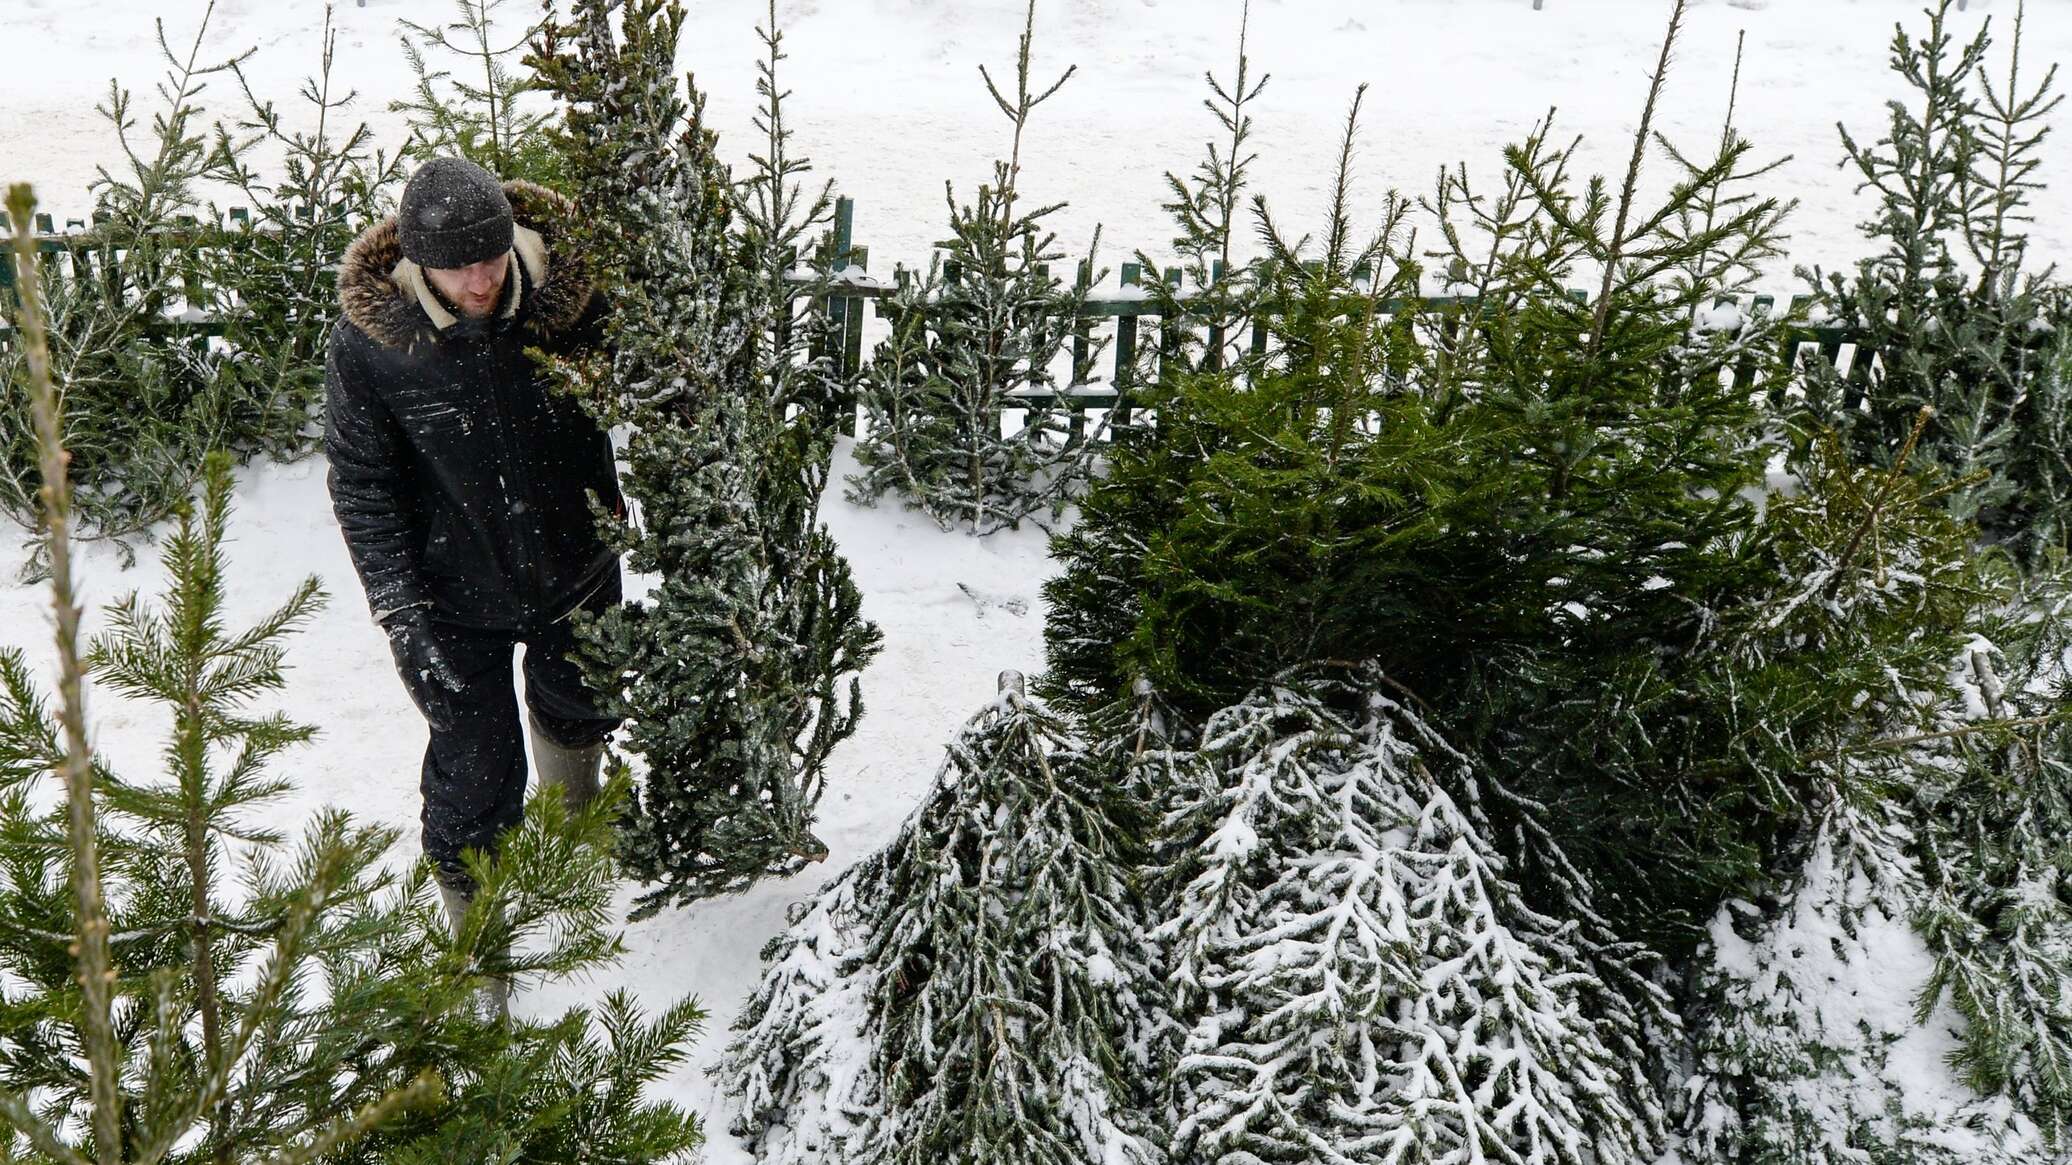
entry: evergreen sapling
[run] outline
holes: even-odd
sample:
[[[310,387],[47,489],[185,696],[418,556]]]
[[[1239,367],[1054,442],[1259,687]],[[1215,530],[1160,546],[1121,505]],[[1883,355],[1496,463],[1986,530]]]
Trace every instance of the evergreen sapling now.
[[[53,381],[63,386],[66,405],[64,439],[70,452],[77,539],[111,539],[132,563],[131,540],[144,536],[191,496],[206,452],[239,445],[232,423],[242,408],[225,394],[249,383],[235,376],[216,377],[205,338],[167,333],[162,323],[167,312],[211,307],[194,293],[203,280],[174,231],[200,209],[199,187],[214,165],[200,99],[211,78],[227,72],[253,50],[209,64],[200,55],[215,5],[210,1],[184,54],[170,46],[162,20],[155,23],[167,73],[157,87],[166,107],[154,115],[149,136],[138,135],[132,94],[111,78],[106,101],[96,109],[114,128],[125,164],[98,168],[93,184],[95,244],[74,252],[70,271],[57,262],[37,265]],[[40,476],[25,347],[10,341],[0,353],[0,507],[29,533],[41,535]],[[24,569],[25,581],[48,567],[40,544]],[[16,305],[0,301],[15,336],[23,331]]]
[[[555,115],[553,109],[527,108],[526,96],[543,88],[536,74],[512,71],[507,59],[524,51],[540,29],[538,20],[513,33],[503,9],[511,0],[453,0],[454,19],[438,25],[420,24],[407,18],[397,18],[404,30],[399,39],[415,81],[410,99],[390,101],[389,111],[405,114],[411,135],[402,152],[420,162],[443,156],[462,156],[503,179],[527,179],[560,190],[569,182],[565,163],[549,130]],[[462,77],[434,65],[434,56],[452,57],[466,72]]]
[[[1748,603],[1723,621],[1699,686],[1706,714],[1734,731],[1755,775],[1737,796],[1797,806],[1762,835],[1748,861],[1767,872],[1721,903],[1693,962],[1692,1023],[1698,1067],[1682,1094],[1683,1153],[1692,1161],[2022,1160],[2035,1142],[2002,1119],[1980,1129],[1983,1104],[1960,1113],[1906,1084],[1924,1032],[1953,1024],[1937,1004],[1931,969],[1946,974],[1995,962],[1990,946],[1951,962],[1947,943],[1976,926],[1924,905],[1923,844],[1937,829],[1930,805],[1951,785],[1952,756],[2022,723],[1995,713],[1975,724],[1952,723],[1951,661],[1969,657],[1980,611],[1999,604],[1999,585],[1976,565],[1968,527],[1951,520],[1937,504],[1951,486],[1913,477],[1908,456],[1931,421],[1923,409],[1897,461],[1880,471],[1852,464],[1835,434],[1821,434],[1800,456],[1806,472],[1795,491],[1771,494],[1756,549],[1773,584],[1768,600]],[[1869,999],[1834,985],[1871,974],[1890,988]],[[1925,945],[1907,930],[1909,920],[1924,924]]]
[[[862,706],[856,676],[879,648],[878,630],[860,618],[860,594],[817,513],[831,455],[832,389],[825,366],[794,363],[811,328],[793,328],[786,279],[801,237],[825,210],[826,197],[802,204],[793,179],[805,163],[784,154],[777,27],[768,28],[762,121],[770,142],[744,195],[718,158],[696,86],[678,92],[672,67],[684,14],[677,2],[582,0],[567,21],[545,27],[531,59],[568,108],[561,134],[586,222],[579,231],[615,301],[603,354],[557,363],[558,376],[605,424],[628,426],[622,486],[638,518],[599,517],[633,569],[659,577],[651,595],[581,623],[581,659],[589,684],[631,721],[629,750],[646,764],[641,792],[621,829],[620,854],[629,871],[655,887],[642,895],[635,915],[747,887],[768,874],[792,874],[828,852],[811,830],[831,748],[853,731]]]
[[[1017,58],[1016,85],[1010,98],[980,66],[989,95],[1014,127],[1010,155],[995,163],[993,184],[981,186],[973,203],[962,206],[946,182],[951,234],[923,280],[911,280],[888,304],[894,333],[875,353],[857,388],[869,431],[856,448],[862,471],[850,479],[852,499],[866,503],[895,490],[946,530],[961,527],[978,536],[1012,528],[1047,511],[1054,519],[1083,484],[1099,451],[1098,434],[1076,435],[1066,391],[1087,381],[1096,350],[1091,344],[1084,358],[1065,354],[1090,284],[1097,282],[1092,247],[1084,263],[1085,279],[1072,286],[1048,270],[1063,255],[1041,221],[1063,205],[1022,206],[1021,150],[1031,114],[1075,73],[1075,65],[1039,93],[1030,84],[1036,0],[1030,0]],[[1023,414],[1020,427],[1007,434],[1003,411]],[[1068,383],[1058,383],[1056,366],[1062,357],[1070,366]]]
[[[211,366],[214,379],[240,388],[227,396],[242,415],[232,421],[265,455],[288,461],[315,450],[320,434],[326,341],[339,309],[335,272],[351,242],[384,212],[387,188],[402,179],[403,155],[370,148],[374,132],[363,122],[338,135],[331,128],[357,97],[357,91],[332,92],[337,34],[327,4],[318,71],[298,91],[315,130],[293,130],[276,104],[257,95],[240,59],[228,63],[250,108],[232,130],[218,122],[210,149],[208,177],[238,189],[252,213],[215,242],[206,303],[194,304],[222,320],[222,346]],[[251,152],[263,146],[281,153],[280,177],[271,180],[248,162]]]
[[[1925,890],[1913,918],[1935,959],[1917,1014],[1924,1023],[1933,1009],[1945,1002],[1965,1020],[1954,1064],[1969,1084],[1987,1097],[2005,1097],[2060,1154],[2072,1150],[2072,915],[2072,737],[2065,724],[2067,621],[2072,609],[2067,577],[2059,573],[2022,582],[2011,602],[1996,611],[1958,659],[1952,676],[1963,700],[1954,724],[1986,729],[1954,736],[1953,756],[1929,773],[1922,820]]]
[[[1238,262],[1237,249],[1250,172],[1259,155],[1252,149],[1253,123],[1249,109],[1265,90],[1269,75],[1254,76],[1246,49],[1249,26],[1249,0],[1241,6],[1236,59],[1229,83],[1205,73],[1209,94],[1203,102],[1225,139],[1206,141],[1204,156],[1186,178],[1169,171],[1163,177],[1171,199],[1163,205],[1178,231],[1171,243],[1181,262],[1181,283],[1153,280],[1147,288],[1160,313],[1162,334],[1154,365],[1162,376],[1167,369],[1212,370],[1234,366],[1256,355],[1250,347],[1258,310],[1259,274],[1253,264]],[[1159,270],[1151,257],[1139,251],[1137,258],[1143,270]],[[1114,425],[1111,438],[1121,440],[1125,422]]]
[[[2031,180],[2048,127],[2038,125],[2062,98],[2049,96],[2054,68],[2031,93],[2019,90],[2021,11],[2018,6],[2005,92],[1996,91],[1983,69],[1991,20],[1961,46],[1949,29],[1950,0],[1937,0],[1919,40],[1896,23],[1891,44],[1892,70],[1906,81],[1914,106],[1891,100],[1888,134],[1873,146],[1861,146],[1838,124],[1847,160],[1878,195],[1878,210],[1860,229],[1885,249],[1857,263],[1855,276],[1796,268],[1812,285],[1818,307],[1857,331],[1860,355],[1845,377],[1820,361],[1810,367],[1803,402],[1785,402],[1786,419],[1800,412],[1841,432],[1855,456],[1874,465],[1890,464],[1903,444],[1917,409],[1929,405],[1940,418],[1912,456],[1965,484],[1947,496],[1953,515],[1978,521],[1990,540],[2005,543],[2028,565],[2067,545],[2066,507],[2072,480],[2061,436],[2068,426],[2062,340],[2072,304],[2045,270],[2023,270],[2028,240],[2018,227],[2040,182]],[[1980,267],[1975,281],[1961,271],[1954,244],[1961,244]],[[1968,90],[1975,75],[1984,87],[1984,104]]]
[[[1208,450],[1219,443],[1213,420],[1195,417],[1187,406],[1186,376],[1236,367],[1246,356],[1260,293],[1258,273],[1253,264],[1234,265],[1242,202],[1252,164],[1250,103],[1265,89],[1265,75],[1253,82],[1244,48],[1250,0],[1243,9],[1234,82],[1227,86],[1210,74],[1206,107],[1229,138],[1225,149],[1211,141],[1191,178],[1166,173],[1177,250],[1184,258],[1184,290],[1154,279],[1150,292],[1173,339],[1151,379],[1127,384],[1130,408],[1111,410],[1105,472],[1079,499],[1080,518],[1053,537],[1053,554],[1068,567],[1045,582],[1047,671],[1035,681],[1047,697],[1101,707],[1122,694],[1120,680],[1133,666],[1119,657],[1118,646],[1142,620],[1142,587],[1115,585],[1143,569],[1147,532],[1177,522],[1178,490]],[[1157,270],[1156,264],[1139,255],[1144,269]]]

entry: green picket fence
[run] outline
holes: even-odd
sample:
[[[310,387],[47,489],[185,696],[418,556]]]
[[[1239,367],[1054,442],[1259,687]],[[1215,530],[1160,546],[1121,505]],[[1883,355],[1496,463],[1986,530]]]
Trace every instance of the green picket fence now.
[[[1116,290],[1104,293],[1091,289],[1089,267],[1082,261],[1076,268],[1076,287],[1088,293],[1072,327],[1072,368],[1086,368],[1095,326],[1112,326],[1112,357],[1106,380],[1069,384],[1056,394],[1020,393],[1017,398],[1028,408],[1064,408],[1079,414],[1071,424],[1071,437],[1083,436],[1086,426],[1084,412],[1115,409],[1138,367],[1141,345],[1149,338],[1158,344],[1161,357],[1174,350],[1181,321],[1165,319],[1157,302],[1144,292],[1147,273],[1140,262],[1121,263]],[[859,368],[864,357],[863,326],[868,303],[874,316],[882,315],[875,302],[893,294],[913,274],[900,266],[888,282],[868,274],[868,248],[854,244],[854,201],[838,200],[834,242],[840,291],[826,303],[838,325],[839,349],[830,353],[838,370],[847,373]],[[1843,374],[1847,387],[1846,408],[1860,406],[1873,360],[1850,326],[1806,320],[1805,313],[1815,296],[1803,293],[1790,296],[1779,332],[1780,355],[1796,377],[1816,359]],[[1757,357],[1751,353],[1728,372],[1733,384],[1755,390]],[[1422,308],[1472,307],[1478,300],[1473,296],[1417,296]],[[1774,295],[1752,295],[1744,310],[1751,315],[1767,315],[1777,309]],[[1265,323],[1255,323],[1247,344],[1254,355],[1264,353],[1269,339]],[[1181,285],[1182,269],[1172,266],[1153,273],[1172,288]],[[1408,298],[1389,298],[1379,303],[1378,312],[1391,315],[1408,304]],[[1564,295],[1580,305],[1590,301],[1587,289],[1567,288]],[[1720,296],[1713,306],[1743,306],[1739,295]],[[1767,386],[1772,398],[1781,402],[1786,384]],[[1220,346],[1226,338],[1212,330],[1210,340]],[[1221,278],[1220,262],[1211,277]]]
[[[49,213],[36,213],[32,234],[40,263],[48,269],[54,266],[60,277],[78,281],[102,280],[111,289],[119,285],[118,275],[134,263],[173,264],[171,275],[184,304],[167,304],[161,325],[166,333],[205,336],[222,334],[223,320],[191,306],[216,299],[216,256],[247,246],[254,235],[267,234],[271,228],[256,224],[250,209],[235,206],[218,222],[206,223],[191,215],[183,215],[156,233],[153,253],[146,257],[110,243],[104,226],[108,216],[96,214],[93,223],[69,218],[60,232]],[[0,255],[0,302],[18,303],[17,273],[12,254]],[[157,286],[164,271],[144,271],[142,282]],[[13,228],[5,211],[0,211],[0,233],[11,234]],[[312,217],[311,207],[298,206],[295,214],[305,221]],[[0,320],[0,347],[8,341],[5,322]],[[335,282],[335,268],[320,273],[323,280]]]
[[[1092,289],[1089,269],[1079,264],[1077,285],[1088,293],[1072,328],[1073,367],[1085,368],[1096,328],[1113,328],[1107,379],[1067,385],[1057,393],[1021,396],[1027,408],[1065,408],[1080,414],[1071,428],[1083,434],[1085,412],[1113,409],[1138,367],[1142,344],[1157,342],[1161,356],[1174,350],[1181,321],[1164,318],[1157,302],[1145,292],[1147,275],[1178,287],[1182,274],[1177,267],[1148,273],[1138,262],[1125,262],[1112,292]],[[836,277],[832,294],[813,298],[806,309],[828,312],[835,325],[827,356],[842,375],[857,371],[865,358],[865,320],[884,314],[876,301],[891,296],[912,273],[900,267],[888,281],[869,274],[869,249],[854,240],[855,206],[851,198],[838,199],[833,231]],[[1779,340],[1786,362],[1796,371],[1816,359],[1843,373],[1850,392],[1849,407],[1856,407],[1868,382],[1872,354],[1861,350],[1850,327],[1802,320],[1812,295],[1798,294],[1789,299]],[[188,217],[164,229],[159,253],[177,255],[177,281],[189,305],[209,300],[213,252],[241,246],[258,230],[249,209],[232,207],[224,220],[206,224]],[[35,249],[65,277],[84,280],[109,276],[132,256],[108,244],[99,226],[74,219],[57,231],[49,213],[36,215]],[[190,308],[168,314],[163,327],[173,333],[221,334],[222,320]],[[0,298],[13,301],[17,276],[11,256],[0,256]],[[1422,296],[1417,301],[1428,309],[1474,305],[1473,296]],[[1736,383],[1754,390],[1754,355],[1729,372]],[[1760,315],[1775,311],[1775,296],[1755,295],[1746,310]],[[1248,338],[1253,353],[1265,351],[1266,327],[1259,323]],[[1402,309],[1408,300],[1389,299],[1378,305],[1383,315]],[[1579,304],[1589,301],[1585,289],[1571,288],[1565,294]],[[1739,296],[1723,296],[1718,303],[1740,305]],[[0,322],[0,346],[8,342],[4,322]],[[1786,386],[1773,384],[1768,390],[1777,397]],[[299,207],[298,217],[309,218],[309,207]],[[0,229],[11,230],[0,211]]]

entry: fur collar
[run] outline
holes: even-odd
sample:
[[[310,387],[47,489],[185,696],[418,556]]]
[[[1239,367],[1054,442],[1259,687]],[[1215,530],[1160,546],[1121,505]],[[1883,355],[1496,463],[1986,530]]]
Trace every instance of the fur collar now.
[[[507,294],[505,311],[522,312],[523,326],[543,340],[567,331],[582,317],[595,293],[586,261],[565,240],[576,207],[569,199],[543,186],[524,180],[509,180],[501,185],[513,208],[520,287]],[[338,285],[343,315],[376,342],[391,348],[408,349],[419,343],[436,342],[439,332],[454,321],[427,288],[420,268],[404,259],[394,215],[366,229],[348,248],[341,264]]]

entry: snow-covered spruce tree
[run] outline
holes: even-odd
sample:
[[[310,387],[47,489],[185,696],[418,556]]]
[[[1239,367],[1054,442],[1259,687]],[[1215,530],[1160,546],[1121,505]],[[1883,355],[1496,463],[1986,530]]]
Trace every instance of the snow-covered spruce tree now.
[[[2072,927],[2072,728],[2064,721],[2068,647],[2072,647],[2072,582],[2059,570],[2021,584],[2014,601],[1994,611],[1953,670],[1964,699],[1960,725],[2005,725],[1997,730],[1957,735],[1954,762],[1933,772],[1921,819],[1927,892],[1916,911],[1916,923],[1936,960],[1921,1002],[1922,1014],[1945,1000],[1965,1020],[1955,1061],[1965,1080],[1984,1095],[2009,1099],[2059,1153],[2072,1156]]]
[[[1651,1160],[1662,1130],[1659,1104],[1628,1067],[1642,1032],[1634,1014],[1596,979],[1570,925],[1532,910],[1449,787],[1472,795],[1477,782],[1469,764],[1386,691],[1378,671],[1334,666],[1291,670],[1208,720],[1201,747],[1216,784],[1175,821],[1188,856],[1176,869],[1186,878],[1157,932],[1189,1034],[1172,1074],[1175,1159],[1233,1165],[1267,1162],[1637,1162]]]
[[[1693,986],[1695,1072],[1679,1098],[1682,1135],[1665,1161],[1683,1165],[1831,1165],[2041,1161],[2039,1142],[1990,1127],[1969,1127],[1927,1081],[1945,1073],[1938,1054],[1948,1046],[1928,1024],[1946,1024],[1951,1016],[1915,1016],[1909,990],[1927,975],[1929,959],[1905,921],[1920,896],[1919,871],[1909,855],[1913,825],[1890,806],[1858,807],[1839,801],[1829,807],[1788,862],[1780,854],[1778,888],[1770,895],[1730,901],[1712,921]]]
[[[2062,98],[2049,96],[2055,66],[2032,92],[2020,89],[2020,7],[2003,92],[1983,71],[1990,20],[1961,47],[1947,28],[1951,0],[1937,0],[1920,40],[1895,24],[1890,62],[1911,91],[1907,102],[1891,101],[1887,136],[1865,148],[1838,125],[1848,161],[1878,195],[1878,211],[1860,229],[1884,250],[1857,263],[1855,276],[1797,268],[1832,317],[1857,329],[1862,351],[1879,357],[1866,373],[1852,367],[1848,380],[1816,361],[1800,409],[1843,432],[1854,455],[1873,464],[1890,464],[1922,404],[1935,407],[1939,419],[1914,454],[1918,462],[1975,481],[1948,495],[1953,514],[1979,521],[1989,539],[2006,542],[2022,561],[2036,562],[2047,549],[2072,546],[2071,386],[2065,381],[2064,333],[2072,321],[2072,300],[2046,269],[2028,271],[2027,216],[2046,129],[2040,123]],[[1979,267],[1974,278],[1959,268],[1958,243]],[[1984,103],[1969,91],[1974,77],[1984,86]]]
[[[81,658],[67,531],[70,513],[58,416],[33,289],[25,297],[26,347],[38,371],[32,389],[47,473],[46,516],[59,637],[60,683],[56,713],[48,712],[19,651],[0,652],[0,976],[7,984],[0,1019],[0,1157],[71,1162],[454,1161],[453,1146],[507,1162],[567,1161],[578,1144],[593,1161],[663,1160],[698,1142],[697,1123],[671,1105],[645,1100],[640,1089],[677,1058],[703,1015],[688,999],[649,1024],[623,1000],[613,1000],[601,1035],[579,1007],[548,1026],[481,1024],[467,1004],[486,976],[563,976],[595,968],[620,950],[603,928],[613,880],[600,849],[612,811],[595,806],[569,822],[558,797],[546,797],[496,861],[478,859],[479,907],[455,937],[433,911],[428,866],[399,876],[383,864],[397,833],[323,811],[296,845],[251,820],[251,810],[286,790],[267,765],[314,730],[247,706],[283,684],[283,637],[321,601],[314,578],[248,629],[226,630],[224,537],[231,481],[227,454],[209,459],[199,506],[186,508],[164,554],[169,590],[158,604],[131,596],[109,610],[108,629]],[[102,767],[88,749],[80,689],[87,674],[111,690],[153,702],[172,715],[162,781],[131,782]],[[34,256],[25,230],[14,241],[26,270]],[[25,223],[29,197],[19,186],[10,206]],[[599,802],[623,798],[616,781]]]
[[[868,503],[894,490],[946,529],[961,527],[980,535],[1011,528],[1046,511],[1054,518],[1083,484],[1100,446],[1096,433],[1068,441],[1071,414],[1056,367],[1065,356],[1087,291],[1048,268],[1065,256],[1042,221],[1064,205],[1023,206],[1021,151],[1031,114],[1073,75],[1075,65],[1040,93],[1030,83],[1036,0],[1029,0],[1011,97],[980,67],[989,95],[1014,127],[1009,158],[995,163],[993,184],[981,186],[973,204],[960,204],[950,183],[945,186],[951,233],[925,277],[888,303],[894,335],[876,351],[857,388],[870,432],[856,447],[862,471],[850,479],[852,499]],[[1085,363],[1072,367],[1069,384],[1085,383],[1098,349],[1090,344]],[[1003,409],[1025,415],[1020,429],[1003,436]],[[1084,263],[1092,268],[1099,231]]]
[[[1826,432],[1797,455],[1806,472],[1796,492],[1774,492],[1750,550],[1772,581],[1767,600],[1747,600],[1721,612],[1720,625],[1689,671],[1697,727],[1734,738],[1746,773],[1731,795],[1750,810],[1797,826],[1736,838],[1767,871],[1721,905],[1694,960],[1692,1027],[1697,1059],[1681,1116],[1687,1160],[1741,1162],[1956,1161],[2000,1151],[1996,1137],[1968,1140],[1953,1114],[1907,1083],[1922,1070],[1940,1071],[1934,1037],[1916,1035],[1934,1001],[1914,1011],[1915,994],[1929,986],[1930,954],[1905,925],[1920,903],[1916,793],[1945,785],[1954,736],[1945,711],[1957,696],[1948,671],[1974,641],[1975,612],[1999,602],[1999,586],[1974,561],[1971,526],[1954,521],[1936,504],[1945,489],[1912,476],[1907,453],[1930,421],[1924,412],[1894,464],[1879,470],[1853,464],[1835,435]],[[1833,984],[1850,976],[1876,976],[1887,991],[1837,993]],[[1645,689],[1635,686],[1625,700],[1646,703]]]
[[[1020,675],[1008,672],[996,700],[971,719],[953,743],[933,788],[890,845],[831,884],[765,952],[773,965],[736,1029],[741,1032],[721,1070],[742,1108],[734,1126],[760,1161],[788,1165],[996,1165],[1126,1165],[1159,1159],[1135,1107],[1150,1067],[1130,1057],[1131,1032],[1141,1030],[1155,984],[1142,950],[1142,921],[1129,876],[1138,839],[1121,827],[1129,808],[1061,722],[1024,697]]]
[[[684,12],[674,0],[581,0],[566,21],[545,26],[529,59],[567,107],[562,133],[576,197],[586,214],[577,231],[614,305],[602,354],[557,363],[557,375],[605,424],[629,426],[622,485],[637,519],[599,518],[634,570],[659,577],[652,594],[581,624],[587,681],[631,721],[629,750],[646,765],[642,789],[622,828],[619,850],[627,870],[655,887],[641,896],[635,915],[746,887],[765,875],[791,873],[827,854],[812,828],[830,749],[852,732],[862,707],[856,676],[878,650],[879,633],[860,617],[860,594],[817,513],[833,444],[826,368],[796,363],[811,328],[792,328],[785,276],[801,238],[824,214],[825,198],[802,203],[794,179],[805,163],[787,157],[775,74],[779,38],[772,22],[763,88],[768,150],[741,189],[718,159],[696,86],[680,92],[672,70]]]
[[[734,1027],[739,1034],[714,1069],[736,1109],[730,1126],[760,1162],[829,1165],[853,1162],[884,1109],[875,1056],[881,1028],[872,1020],[872,1004],[884,972],[866,959],[885,898],[885,867],[891,851],[881,850],[859,861],[788,912],[788,927],[763,947],[764,974]]]

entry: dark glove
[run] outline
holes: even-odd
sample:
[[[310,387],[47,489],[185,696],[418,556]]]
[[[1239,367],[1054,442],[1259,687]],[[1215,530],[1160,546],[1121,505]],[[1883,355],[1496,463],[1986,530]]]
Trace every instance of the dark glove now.
[[[393,615],[383,624],[397,667],[420,710],[436,725],[439,720],[425,696],[431,688],[438,688],[452,694],[459,694],[465,688],[465,681],[444,651],[439,646],[432,632],[428,615],[422,607],[406,609]]]

